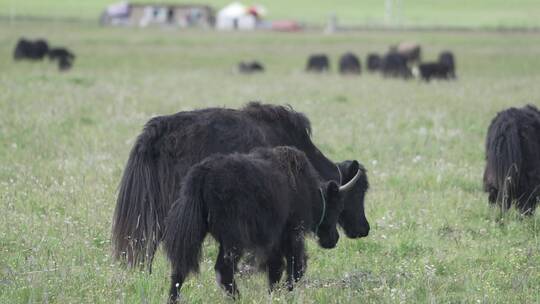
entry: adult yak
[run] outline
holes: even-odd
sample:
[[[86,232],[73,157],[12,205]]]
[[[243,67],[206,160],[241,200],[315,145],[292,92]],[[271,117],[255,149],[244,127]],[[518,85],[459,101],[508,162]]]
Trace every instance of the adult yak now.
[[[32,60],[41,60],[47,55],[49,50],[49,46],[46,40],[40,39],[34,41],[21,38],[17,43],[14,51],[13,56],[15,60],[21,60],[25,59]]]
[[[339,222],[349,238],[366,237],[369,232],[369,224],[364,213],[364,195],[368,188],[368,181],[364,168],[355,161],[347,161],[335,164],[319,151],[310,138],[311,131],[310,122],[304,115],[289,108],[252,102],[241,109],[212,108],[182,112],[167,116],[155,117],[146,124],[143,131],[138,137],[132,149],[120,183],[118,197],[113,220],[112,241],[115,257],[126,261],[129,266],[142,266],[146,263],[150,272],[155,251],[162,239],[164,228],[164,220],[172,204],[179,196],[182,181],[189,169],[205,158],[216,153],[228,154],[233,152],[246,153],[257,147],[293,146],[304,152],[323,181],[336,181],[343,185],[349,181],[360,171],[361,176],[351,189],[342,194],[345,203],[344,212],[340,213]]]
[[[522,108],[510,108],[499,113],[492,121],[489,127],[486,142],[486,166],[483,179],[484,189],[489,195],[489,203],[497,203],[504,209],[508,209],[513,202],[522,214],[532,214],[540,198],[540,113],[534,105],[528,105]]]
[[[309,56],[308,61],[306,67],[306,71],[309,72],[313,72],[320,73],[329,71],[330,67],[330,62],[328,56],[325,54],[313,54]]]
[[[361,65],[360,61],[356,55],[350,52],[349,52],[342,55],[339,60],[339,72],[344,75],[347,74],[360,74],[361,72]]]

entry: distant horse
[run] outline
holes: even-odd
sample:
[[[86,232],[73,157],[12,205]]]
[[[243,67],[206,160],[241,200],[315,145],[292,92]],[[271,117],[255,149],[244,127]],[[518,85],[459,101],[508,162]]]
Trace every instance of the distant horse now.
[[[343,185],[351,180],[360,170],[361,176],[353,187],[342,195],[346,209],[340,214],[339,223],[349,238],[366,237],[369,233],[370,227],[364,211],[364,197],[369,186],[366,171],[363,166],[354,167],[350,161],[335,163],[328,159],[316,146],[310,138],[311,130],[310,122],[306,116],[287,107],[252,102],[240,109],[214,108],[180,112],[176,114],[156,117],[149,120],[137,138],[130,153],[119,188],[119,192],[113,219],[112,235],[113,255],[131,267],[146,266],[150,272],[155,252],[162,239],[165,226],[165,219],[174,201],[178,199],[183,180],[190,168],[212,154],[219,153],[227,154],[237,152],[246,153],[257,147],[293,146],[304,152],[323,181],[335,181]]]
[[[170,294],[170,301],[174,302],[178,296],[178,292],[189,273],[198,271],[202,245],[206,235],[210,233],[219,244],[219,251],[215,267],[217,281],[228,294],[236,298],[239,294],[234,276],[239,261],[245,251],[253,252],[266,267],[270,291],[274,288],[281,278],[285,260],[287,273],[287,285],[290,291],[294,285],[304,274],[306,267],[304,236],[311,232],[317,234],[319,245],[325,248],[334,248],[339,238],[336,225],[344,204],[340,197],[340,186],[335,181],[320,182],[318,175],[303,152],[291,147],[258,148],[248,154],[217,154],[209,157],[190,169],[185,179],[179,198],[173,205],[167,217],[164,245],[172,267]],[[351,187],[360,176],[359,172],[349,183],[341,188]]]
[[[508,209],[514,202],[521,213],[526,214],[533,213],[540,199],[540,113],[534,105],[528,105],[522,108],[510,108],[498,113],[489,126],[486,141],[486,166],[483,178],[484,189],[489,195],[489,202],[493,204],[497,203],[504,209]]]

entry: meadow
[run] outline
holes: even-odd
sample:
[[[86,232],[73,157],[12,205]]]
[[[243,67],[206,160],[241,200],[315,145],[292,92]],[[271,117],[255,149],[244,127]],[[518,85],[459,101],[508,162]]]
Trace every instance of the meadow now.
[[[0,21],[0,35],[0,303],[165,303],[169,281],[169,265],[160,249],[151,274],[127,270],[110,257],[110,226],[120,177],[130,149],[143,124],[152,116],[211,106],[239,107],[251,100],[290,105],[311,119],[314,141],[331,160],[357,159],[366,166],[371,186],[366,199],[366,213],[372,228],[369,237],[352,241],[343,235],[335,250],[322,250],[310,239],[308,269],[304,281],[292,292],[281,290],[269,295],[263,275],[239,276],[241,303],[540,303],[540,214],[523,218],[513,210],[505,214],[489,206],[481,185],[484,162],[484,137],[490,121],[498,111],[510,106],[540,105],[540,35],[533,33],[461,32],[361,32],[327,35],[316,32],[294,33],[218,33],[210,31],[179,31],[156,29],[101,28],[89,23]],[[311,75],[302,72],[308,53],[325,52],[331,56],[334,69],[338,55],[350,50],[364,57],[369,51],[384,52],[391,43],[409,39],[422,43],[425,60],[433,60],[441,50],[450,49],[456,54],[458,81],[428,83],[385,79],[375,74],[364,73],[359,77],[343,77],[335,73]],[[12,50],[19,36],[46,37],[52,45],[65,45],[77,53],[74,70],[61,74],[51,62],[12,62]],[[187,303],[232,303],[215,284],[213,268],[216,252],[215,242],[207,239],[200,275],[191,277],[182,289]],[[268,70],[262,75],[245,76],[232,72],[238,60],[259,59]]]

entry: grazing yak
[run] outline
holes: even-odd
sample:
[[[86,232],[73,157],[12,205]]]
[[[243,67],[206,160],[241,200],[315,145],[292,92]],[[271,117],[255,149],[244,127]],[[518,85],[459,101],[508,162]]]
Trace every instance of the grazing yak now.
[[[412,71],[407,64],[407,60],[402,54],[390,52],[383,57],[381,69],[383,77],[390,77],[408,79],[413,77]]]
[[[344,203],[340,198],[342,192],[335,181],[321,182],[317,172],[303,152],[291,147],[270,148],[257,148],[248,154],[215,154],[194,165],[187,173],[178,199],[172,206],[166,219],[164,247],[171,264],[171,281],[169,299],[171,303],[175,302],[180,288],[189,274],[198,271],[203,241],[209,232],[219,244],[219,251],[215,265],[216,281],[232,298],[238,298],[239,292],[234,277],[240,259],[246,251],[253,252],[267,273],[270,291],[280,281],[286,261],[287,285],[290,291],[306,271],[305,234],[312,233],[317,235],[319,245],[324,248],[335,248],[339,238],[336,225]],[[362,174],[359,170],[353,180],[341,188],[350,187]]]
[[[240,62],[238,65],[238,69],[239,73],[246,74],[250,74],[255,73],[264,72],[264,68],[262,64],[256,61],[251,61],[253,62]]]
[[[115,257],[124,261],[131,267],[147,265],[150,272],[155,251],[162,239],[165,226],[164,220],[173,202],[178,198],[182,181],[190,168],[212,154],[219,153],[229,154],[235,152],[245,153],[257,147],[293,146],[304,152],[323,181],[337,181],[340,185],[348,182],[360,171],[360,177],[356,183],[342,195],[345,205],[344,211],[340,214],[339,223],[349,238],[366,237],[369,232],[369,224],[364,213],[364,197],[368,187],[368,182],[365,169],[356,162],[347,161],[336,164],[329,160],[311,141],[311,130],[310,123],[306,116],[289,108],[252,102],[241,109],[212,108],[181,112],[172,115],[156,117],[148,122],[134,144],[124,171],[119,187],[119,191],[113,219],[112,238],[113,252]]]
[[[450,78],[456,78],[455,71],[455,61],[453,53],[449,51],[444,51],[440,53],[439,58],[439,63],[448,67],[450,71]]]
[[[489,126],[486,141],[486,165],[483,178],[484,191],[488,193],[488,198],[490,203],[499,205],[504,211],[514,204],[522,214],[532,214],[540,199],[540,112],[534,105],[528,105],[522,108],[510,108],[498,113]]]
[[[330,67],[329,59],[327,55],[323,54],[312,54],[308,59],[307,65],[306,67],[306,71],[311,72],[324,72],[329,71]]]
[[[374,72],[381,69],[382,63],[382,59],[380,55],[373,53],[369,53],[366,60],[367,62],[367,67],[368,71],[373,72]]]
[[[452,72],[449,66],[446,65],[439,62],[432,62],[430,63],[425,63],[418,65],[418,69],[421,79],[422,79],[428,82],[432,79],[452,79]]]
[[[361,65],[360,61],[356,55],[350,52],[344,54],[340,57],[339,64],[339,72],[342,74],[360,74],[361,72]]]
[[[13,54],[14,60],[25,60],[23,59],[32,60],[41,60],[47,55],[49,51],[49,47],[47,41],[42,39],[38,39],[34,41],[21,38],[17,43]]]
[[[70,69],[72,65],[75,58],[75,55],[69,50],[65,48],[53,48],[49,50],[48,54],[49,60],[54,61],[56,60],[58,62],[58,66],[60,70],[66,70]]]
[[[395,53],[399,54],[405,58],[405,59],[408,64],[419,63],[421,60],[421,48],[419,44],[410,42],[402,42],[397,45],[393,46],[390,47],[390,53]]]

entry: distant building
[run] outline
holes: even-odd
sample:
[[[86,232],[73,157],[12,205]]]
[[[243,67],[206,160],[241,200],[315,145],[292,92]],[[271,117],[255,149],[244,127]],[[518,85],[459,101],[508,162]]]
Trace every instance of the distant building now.
[[[213,27],[215,23],[215,13],[213,8],[207,5],[193,4],[175,4],[153,3],[149,4],[139,3],[131,3],[124,1],[108,6],[103,13],[100,21],[102,25],[114,25],[137,26],[144,27],[152,25],[170,26],[183,28],[194,27]]]
[[[217,13],[216,22],[216,29],[221,30],[253,30],[259,28],[264,28],[268,27],[268,24],[264,22],[262,18],[266,11],[262,6],[254,6],[248,7],[238,2],[233,2],[222,9]]]

